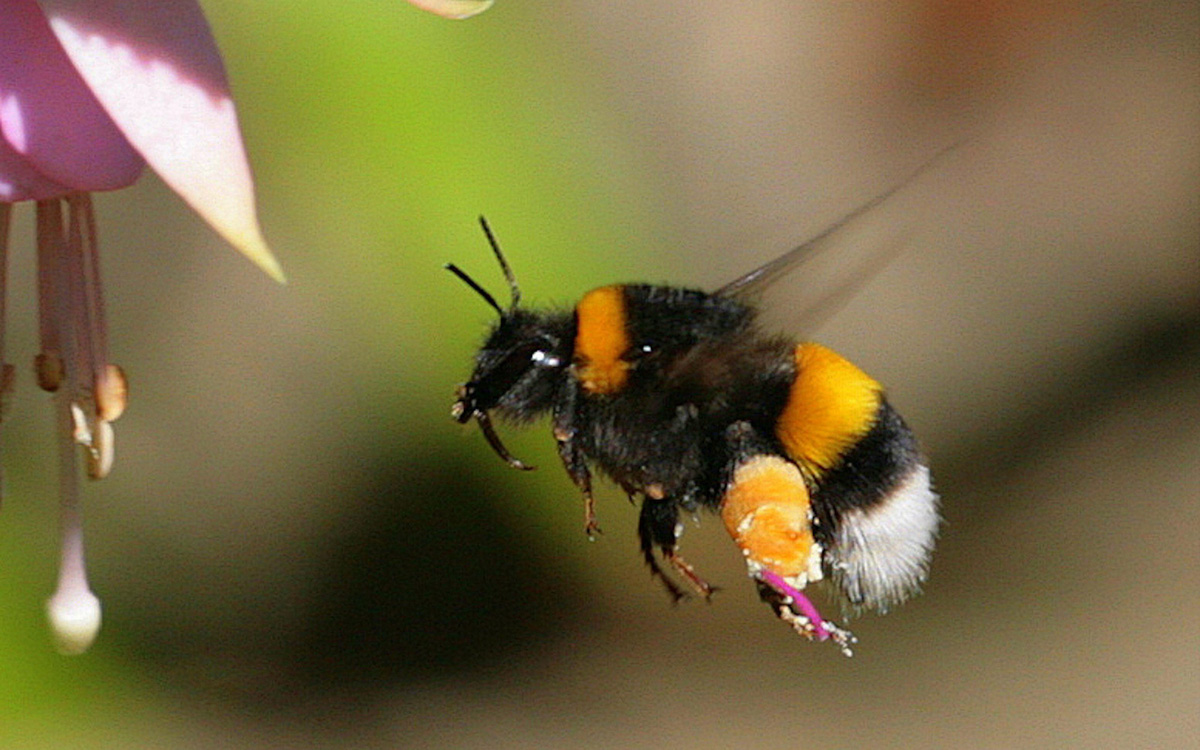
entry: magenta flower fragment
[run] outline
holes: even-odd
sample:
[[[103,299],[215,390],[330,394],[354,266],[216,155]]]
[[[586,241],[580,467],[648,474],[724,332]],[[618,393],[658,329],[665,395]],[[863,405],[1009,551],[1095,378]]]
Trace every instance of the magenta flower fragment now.
[[[457,19],[463,19],[471,17],[483,12],[492,6],[494,0],[409,0],[411,5],[446,18]]]
[[[57,644],[62,653],[83,653],[100,629],[100,603],[89,588],[84,561],[78,456],[81,448],[89,478],[101,479],[111,471],[114,453],[113,423],[124,409],[128,390],[122,370],[109,361],[95,217],[90,192],[123,188],[135,182],[147,163],[219,233],[273,277],[282,281],[282,272],[261,235],[256,218],[252,181],[220,56],[199,6],[192,0],[6,0],[0,8],[0,385],[6,395],[13,379],[4,349],[3,324],[9,227],[13,203],[34,201],[36,208],[40,348],[34,367],[38,386],[53,394],[59,440],[62,548],[58,587],[46,606]]]

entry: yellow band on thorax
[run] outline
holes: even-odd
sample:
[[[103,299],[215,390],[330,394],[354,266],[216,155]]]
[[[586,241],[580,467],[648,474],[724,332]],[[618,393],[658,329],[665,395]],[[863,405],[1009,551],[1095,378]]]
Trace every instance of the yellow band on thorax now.
[[[857,367],[833,351],[819,344],[805,343],[797,346],[794,353],[797,376],[791,387],[786,405],[776,424],[776,434],[791,456],[813,478],[834,466],[872,427],[881,400],[881,386]]]
[[[627,380],[630,363],[623,359],[630,345],[626,322],[626,305],[622,286],[607,286],[590,291],[581,299],[576,308],[577,327],[575,345],[576,373],[585,391],[591,394],[612,394],[623,388]]]

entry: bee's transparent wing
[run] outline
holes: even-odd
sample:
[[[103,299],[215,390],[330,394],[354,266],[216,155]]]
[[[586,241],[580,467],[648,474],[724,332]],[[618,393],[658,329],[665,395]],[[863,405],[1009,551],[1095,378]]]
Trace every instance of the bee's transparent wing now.
[[[789,330],[804,331],[817,326],[850,300],[854,294],[899,255],[907,247],[908,232],[902,228],[904,222],[889,209],[901,193],[957,146],[941,151],[893,186],[861,206],[810,240],[723,286],[713,292],[718,295],[737,298],[756,306],[760,306],[762,294],[782,278],[802,268],[805,272],[803,289],[788,295],[787,321]]]

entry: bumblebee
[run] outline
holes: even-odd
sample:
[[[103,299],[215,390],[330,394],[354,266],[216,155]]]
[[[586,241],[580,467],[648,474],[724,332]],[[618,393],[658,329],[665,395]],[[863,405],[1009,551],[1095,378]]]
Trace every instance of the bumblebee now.
[[[583,496],[587,535],[597,533],[591,470],[607,475],[640,505],[638,535],[645,562],[675,600],[686,597],[685,587],[708,599],[715,589],[679,554],[680,515],[706,509],[717,512],[741,552],[760,596],[781,619],[810,640],[832,640],[849,656],[855,636],[822,616],[802,592],[808,583],[829,579],[854,608],[885,611],[915,593],[925,579],[939,524],[939,501],[917,441],[875,380],[830,348],[766,333],[757,322],[756,296],[775,279],[828,245],[836,233],[894,191],[875,199],[811,241],[713,292],[646,284],[618,284],[592,289],[570,310],[542,311],[523,308],[517,281],[485,219],[479,219],[512,293],[507,309],[456,265],[446,267],[478,293],[500,316],[477,355],[471,379],[458,387],[451,414],[460,424],[475,420],[492,449],[514,469],[532,469],[508,452],[493,427],[491,414],[522,424],[548,414],[562,464]]]

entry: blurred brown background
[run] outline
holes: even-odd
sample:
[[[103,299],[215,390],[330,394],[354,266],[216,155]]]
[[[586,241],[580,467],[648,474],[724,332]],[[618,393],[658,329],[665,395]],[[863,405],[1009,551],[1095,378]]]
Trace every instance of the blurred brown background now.
[[[153,179],[99,201],[114,349],[132,379],[133,405],[119,425],[117,471],[87,496],[93,578],[107,617],[99,645],[80,661],[52,656],[38,618],[53,575],[53,474],[46,407],[23,386],[6,429],[9,490],[0,533],[8,585],[4,638],[11,700],[0,716],[5,747],[656,747],[1196,747],[1200,741],[1200,16],[1195,3],[761,2],[730,4],[499,2],[488,14],[458,25],[388,3],[266,4],[205,2],[237,91],[267,231],[291,279],[277,288],[223,246]],[[600,492],[601,539],[587,543],[576,493],[558,468],[546,426],[503,432],[514,452],[543,468],[532,475],[507,471],[476,434],[448,422],[449,401],[489,318],[487,308],[439,267],[450,259],[502,292],[474,216],[488,214],[531,302],[566,304],[596,284],[639,279],[714,287],[820,230],[950,142],[966,142],[878,221],[881,237],[906,237],[911,247],[812,335],[880,378],[927,446],[944,501],[945,526],[926,593],[893,613],[852,623],[861,642],[853,659],[797,638],[758,602],[734,547],[712,518],[685,533],[686,553],[722,590],[713,602],[671,606],[636,554],[634,511],[612,487]],[[33,298],[26,283],[12,301],[12,351],[32,351]],[[808,280],[800,276],[775,291],[780,318]],[[14,283],[32,279],[32,259],[15,259]]]

